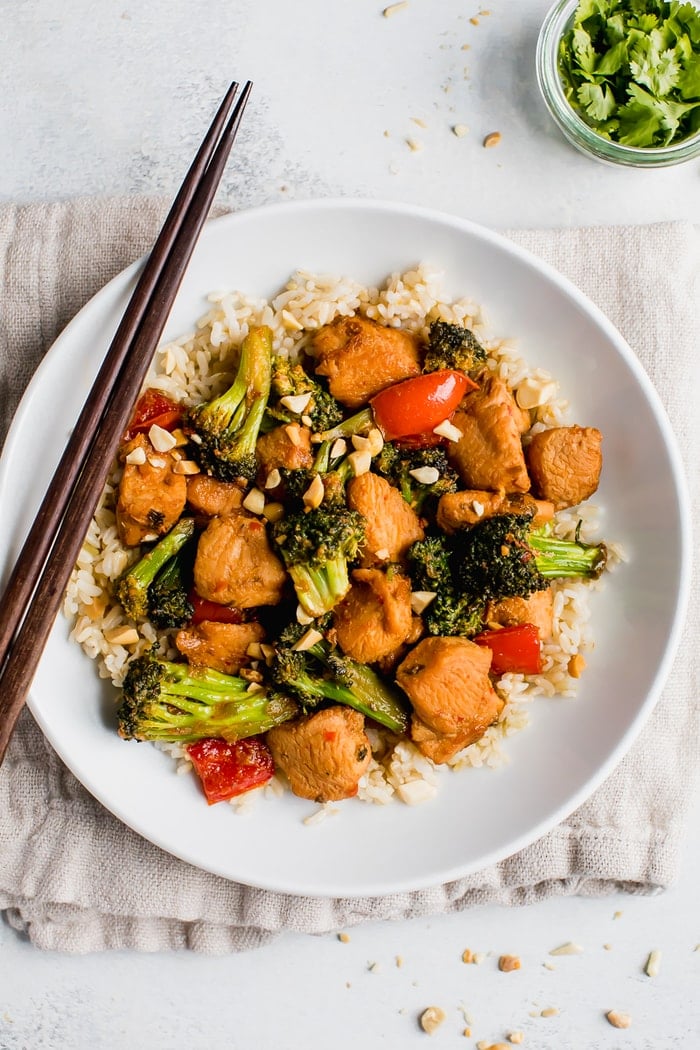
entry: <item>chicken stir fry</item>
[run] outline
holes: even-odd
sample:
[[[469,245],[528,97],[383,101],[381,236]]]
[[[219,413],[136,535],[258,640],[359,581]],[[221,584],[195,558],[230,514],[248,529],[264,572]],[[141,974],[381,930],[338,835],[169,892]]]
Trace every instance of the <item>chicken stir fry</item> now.
[[[125,436],[117,506],[119,538],[140,556],[119,582],[117,596],[136,625],[149,620],[159,631],[159,643],[128,667],[119,714],[119,732],[125,739],[156,740],[186,746],[211,802],[230,797],[266,782],[276,769],[299,797],[325,803],[355,796],[372,760],[372,732],[405,739],[435,764],[448,763],[498,721],[505,703],[498,683],[504,674],[536,675],[542,671],[542,648],[553,632],[552,580],[597,577],[605,566],[606,547],[558,537],[553,527],[561,509],[575,507],[597,490],[602,462],[600,432],[593,427],[535,427],[471,330],[434,321],[429,339],[358,316],[338,318],[313,334],[305,359],[292,363],[274,353],[270,328],[252,328],[240,349],[237,373],[225,394],[193,408],[171,404],[171,427],[146,420]]]

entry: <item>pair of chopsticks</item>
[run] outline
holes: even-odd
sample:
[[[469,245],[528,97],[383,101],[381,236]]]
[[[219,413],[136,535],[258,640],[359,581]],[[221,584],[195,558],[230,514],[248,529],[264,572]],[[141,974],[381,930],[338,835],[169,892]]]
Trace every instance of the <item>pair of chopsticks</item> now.
[[[247,82],[234,106],[239,85],[232,82],[177,195],[144,268],[23,547],[0,602],[0,759],[1,763],[55,619],[91,520],[183,277],[209,212],[253,85]]]

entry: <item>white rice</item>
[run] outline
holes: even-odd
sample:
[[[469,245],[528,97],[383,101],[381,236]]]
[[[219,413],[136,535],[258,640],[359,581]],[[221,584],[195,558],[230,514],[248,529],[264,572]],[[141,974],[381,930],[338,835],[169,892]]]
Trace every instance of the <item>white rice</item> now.
[[[427,339],[430,324],[437,319],[469,326],[489,351],[489,366],[515,390],[526,379],[544,387],[554,381],[544,369],[530,370],[511,340],[497,340],[489,333],[480,306],[467,298],[446,302],[441,291],[442,273],[424,266],[392,276],[382,288],[367,288],[352,279],[297,271],[270,302],[235,291],[214,293],[208,297],[209,308],[190,333],[159,348],[145,384],[190,405],[208,400],[228,387],[237,361],[238,348],[252,326],[264,324],[272,328],[274,353],[292,357],[308,346],[312,333],[338,316],[359,313],[384,324],[401,327]],[[121,546],[114,511],[119,474],[116,468],[107,484],[65,595],[64,612],[73,622],[71,636],[97,664],[100,676],[121,686],[129,659],[146,651],[158,638],[150,623],[139,625],[140,642],[126,646],[109,643],[104,632],[131,623],[113,597],[113,584],[139,554]],[[552,638],[543,646],[544,670],[538,675],[506,674],[496,687],[506,702],[498,722],[476,743],[464,749],[447,764],[453,768],[502,765],[508,758],[503,740],[528,725],[531,702],[538,696],[570,698],[576,694],[576,680],[568,674],[571,656],[593,650],[588,596],[600,583],[554,583],[554,628]],[[387,732],[369,729],[373,750],[372,764],[360,783],[359,798],[380,804],[398,799],[409,805],[432,799],[438,790],[440,778],[450,774],[422,755],[410,740],[393,738]],[[583,540],[597,537],[598,509],[589,505],[558,514],[554,530],[562,537],[572,536],[580,519]],[[531,412],[534,432],[568,422],[568,402],[556,394]],[[238,810],[245,811],[259,795],[274,796],[284,790],[281,777],[275,777],[268,785],[232,801]],[[177,774],[189,773],[192,767],[182,746],[158,745],[175,759]],[[306,822],[317,823],[331,812],[324,806]],[[172,658],[174,651],[166,635],[160,650]],[[620,551],[612,547],[610,564],[622,558]]]

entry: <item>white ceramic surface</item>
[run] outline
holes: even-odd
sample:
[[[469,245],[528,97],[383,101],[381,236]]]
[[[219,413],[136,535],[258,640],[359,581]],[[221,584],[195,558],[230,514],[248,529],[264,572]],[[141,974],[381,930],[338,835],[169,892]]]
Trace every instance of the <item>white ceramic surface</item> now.
[[[512,853],[538,837],[581,803],[626,752],[658,696],[676,644],[688,577],[688,515],[677,451],[665,414],[636,358],[609,322],[565,279],[497,234],[457,218],[404,205],[348,200],[303,202],[248,211],[211,222],[205,230],[169,322],[165,337],[183,333],[203,310],[206,292],[231,286],[267,296],[277,290],[296,267],[347,274],[369,283],[424,260],[445,270],[448,293],[471,296],[484,306],[493,334],[515,337],[530,364],[550,369],[573,404],[572,421],[598,426],[604,434],[605,465],[598,501],[605,509],[602,531],[607,538],[623,543],[631,558],[593,599],[596,643],[576,700],[536,701],[531,727],[506,743],[512,761],[502,769],[445,774],[438,799],[420,807],[341,804],[339,815],[310,828],[301,821],[317,807],[289,796],[273,801],[260,799],[251,814],[237,815],[227,806],[206,807],[194,777],[174,777],[172,762],[151,746],[123,743],[114,733],[111,690],[98,679],[94,665],[67,639],[68,624],[58,620],[31,690],[30,707],[53,746],[86,787],[124,822],[163,848],[200,867],[246,883],[295,893],[354,895],[397,891],[453,879]],[[53,434],[68,434],[97,367],[96,347],[105,348],[127,301],[136,268],[116,278],[86,306],[49,352],[22,402],[5,449],[0,476],[0,504],[11,509],[0,525],[0,549],[8,561],[14,557],[59,453]]]

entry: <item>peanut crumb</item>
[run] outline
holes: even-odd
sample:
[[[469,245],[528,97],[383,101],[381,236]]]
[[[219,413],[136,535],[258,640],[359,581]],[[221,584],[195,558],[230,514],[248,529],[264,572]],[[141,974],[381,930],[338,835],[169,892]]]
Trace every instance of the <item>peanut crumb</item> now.
[[[468,132],[468,126],[462,123],[453,125],[452,131],[455,136],[459,138],[464,137]]]
[[[567,669],[569,676],[576,679],[580,678],[582,673],[586,666],[586,662],[583,656],[579,652],[571,657],[567,665]]]
[[[475,952],[473,958],[473,962],[477,965],[481,965],[484,961],[486,957],[486,953],[482,952]]]
[[[467,1027],[465,1027],[462,1034],[466,1038],[470,1038],[472,1034],[471,1028]]]
[[[471,45],[467,43],[466,43],[461,46],[461,51],[466,51],[471,49]]]
[[[517,1031],[510,1033],[507,1037],[511,1044],[518,1045],[522,1044],[524,1040],[524,1035],[522,1031]]]
[[[543,963],[543,967],[553,972],[556,968],[554,964],[550,962],[546,961]]]
[[[623,913],[620,909],[619,911],[615,911],[613,915],[613,919],[616,920],[622,917]]]
[[[631,1027],[631,1017],[627,1014],[612,1010],[606,1013],[606,1018],[611,1026],[620,1029],[625,1029]]]
[[[420,152],[423,148],[423,144],[418,140],[408,137],[410,138],[405,139],[409,149],[413,152]]]
[[[443,1024],[446,1019],[446,1015],[443,1009],[437,1006],[432,1006],[425,1009],[420,1016],[419,1021],[421,1027],[426,1033],[431,1035]]]
[[[492,132],[485,136],[483,143],[483,148],[492,148],[498,145],[501,141],[501,137],[502,137],[500,132]]]
[[[401,968],[403,966],[404,960],[402,956],[398,954],[395,958],[395,964],[397,968]]]
[[[540,1016],[546,1018],[550,1017],[557,1016],[559,1012],[557,1007],[548,1007],[540,1010]]]
[[[469,20],[472,25],[477,26],[481,23],[479,23],[479,18],[476,16],[472,16]]]
[[[338,940],[342,943],[349,943],[351,939],[349,934],[345,932],[340,932],[337,936]]]
[[[474,956],[470,948],[466,948],[462,954],[462,961],[466,964],[470,964],[474,962]]]
[[[521,969],[521,961],[518,956],[510,955],[503,955],[499,957],[498,964],[499,970],[503,972],[509,972]]]
[[[396,14],[400,11],[408,7],[408,0],[399,0],[401,1],[387,6],[382,12],[383,17],[388,18]]]
[[[422,118],[416,117],[412,117],[411,119],[414,124],[423,129],[426,129],[428,126],[426,122]]]
[[[381,971],[381,965],[376,961],[368,964],[368,971],[371,973],[377,973]]]
[[[612,949],[612,944],[610,943],[607,943],[603,944],[603,949],[607,951],[613,950]]]
[[[479,15],[482,17],[486,17],[490,16],[492,12],[491,11],[490,9],[484,9],[479,11]]]
[[[583,952],[583,948],[578,944],[571,942],[567,942],[554,949],[550,950],[549,955],[552,956],[558,956],[580,954]]]
[[[649,954],[645,968],[646,975],[650,977],[655,977],[659,975],[660,967],[661,953],[657,950],[652,950]]]

